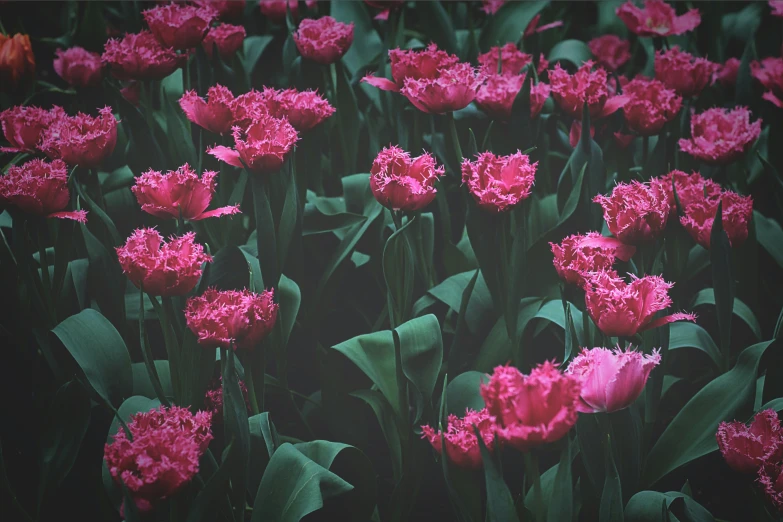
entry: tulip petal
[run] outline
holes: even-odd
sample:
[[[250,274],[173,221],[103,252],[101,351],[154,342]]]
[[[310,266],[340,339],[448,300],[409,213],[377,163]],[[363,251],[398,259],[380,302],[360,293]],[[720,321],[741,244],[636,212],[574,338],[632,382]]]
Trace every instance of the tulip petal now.
[[[83,224],[87,223],[87,211],[83,210],[76,211],[70,211],[56,212],[48,215],[47,217],[62,219],[68,219],[76,221]]]
[[[392,81],[386,78],[378,77],[373,76],[371,73],[362,78],[361,82],[367,83],[373,86],[382,90],[395,92],[399,92],[400,89],[398,85]]]
[[[690,313],[677,313],[666,316],[658,318],[652,321],[646,325],[643,325],[638,331],[642,331],[662,326],[673,322],[680,321],[690,321],[695,322],[697,315]]]
[[[198,216],[191,218],[191,221],[199,220],[226,215],[230,215],[242,213],[238,205],[234,205],[232,206],[227,206],[212,210],[204,212]]]
[[[208,150],[207,153],[228,164],[239,168],[243,167],[240,157],[239,152],[233,149],[223,146],[217,146]]]
[[[595,247],[610,250],[612,250],[615,256],[623,261],[629,261],[636,252],[636,246],[626,244],[616,238],[603,236],[586,236],[581,242],[581,247]]]
[[[608,116],[612,114],[623,107],[627,103],[630,101],[630,97],[625,95],[619,95],[608,98],[598,118],[603,118]]]

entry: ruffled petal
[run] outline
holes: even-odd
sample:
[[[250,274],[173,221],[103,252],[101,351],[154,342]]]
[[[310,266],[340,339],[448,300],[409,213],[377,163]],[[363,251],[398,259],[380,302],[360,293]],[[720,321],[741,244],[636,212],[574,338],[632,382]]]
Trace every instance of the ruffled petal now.
[[[47,217],[62,219],[68,219],[76,221],[83,224],[87,223],[87,211],[83,210],[79,210],[75,211],[68,211],[56,212],[48,215]]]
[[[239,152],[233,149],[223,146],[217,146],[208,150],[207,153],[228,164],[239,168],[243,167],[240,157]]]
[[[677,313],[666,316],[658,318],[642,326],[638,331],[642,331],[662,326],[673,322],[680,321],[688,321],[695,322],[697,315],[690,313]]]
[[[399,92],[400,90],[399,86],[392,81],[386,78],[376,77],[370,74],[361,79],[361,81],[369,84],[375,87],[385,91]]]
[[[191,221],[199,220],[226,215],[230,215],[242,213],[238,205],[234,205],[232,206],[227,206],[212,210],[204,212],[198,216],[191,218]]]
[[[612,114],[626,105],[630,101],[630,97],[625,95],[619,95],[608,98],[598,118],[603,118],[608,116]]]

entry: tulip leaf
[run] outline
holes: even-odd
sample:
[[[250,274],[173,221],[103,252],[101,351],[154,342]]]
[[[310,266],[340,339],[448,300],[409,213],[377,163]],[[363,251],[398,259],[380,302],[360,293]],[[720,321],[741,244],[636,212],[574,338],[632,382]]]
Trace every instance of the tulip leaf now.
[[[585,61],[591,60],[593,56],[587,44],[579,40],[570,39],[558,42],[549,52],[546,59],[552,64],[559,61],[566,61],[579,68]]]
[[[722,356],[717,346],[708,332],[700,326],[694,323],[682,321],[670,324],[670,333],[669,350],[685,348],[696,348],[706,353],[714,364],[716,368],[721,368]]]
[[[470,296],[465,316],[466,323],[470,332],[474,334],[481,332],[492,318],[492,303],[488,288],[480,272]],[[431,297],[445,304],[452,310],[458,313],[461,307],[463,294],[470,282],[475,271],[471,270],[451,276],[429,290],[425,297]],[[414,305],[413,315],[418,315],[424,301],[420,300]]]
[[[479,38],[479,47],[482,52],[487,52],[493,46],[501,46],[508,42],[517,43],[522,37],[522,33],[536,15],[548,5],[549,1],[538,1],[534,2],[505,2],[494,15],[490,15],[486,24],[481,31]]]
[[[415,398],[416,412],[414,423],[418,423],[421,419],[424,412],[430,410],[432,397],[441,366],[443,355],[443,350],[440,324],[434,315],[429,314],[422,317],[413,319],[397,327],[396,331],[399,337],[403,373],[412,386],[412,392]]]
[[[519,518],[517,512],[512,496],[503,478],[502,470],[487,448],[477,427],[474,428],[482,457],[484,472],[486,491],[486,522],[519,522]]]
[[[297,283],[283,274],[280,279],[278,290],[279,294],[280,312],[278,320],[280,321],[282,326],[283,342],[282,346],[287,346],[292,331],[294,327],[301,303],[301,293]]]
[[[553,323],[560,327],[568,335],[566,330],[567,324],[561,300],[550,300],[539,309],[534,318],[539,319]],[[578,341],[579,346],[584,346],[585,342],[582,319],[583,313],[574,306],[570,306],[570,310],[572,325]],[[539,334],[548,326],[544,321],[535,329],[534,336]]]
[[[724,372],[727,368],[730,348],[732,313],[734,298],[734,282],[731,263],[731,246],[727,235],[723,228],[722,221],[722,202],[719,202],[711,231],[710,242],[710,256],[712,271],[713,292],[715,303],[720,340],[719,344],[725,366],[720,369]]]
[[[419,217],[414,216],[392,234],[387,241],[384,248],[382,262],[384,279],[386,284],[388,313],[392,326],[400,325],[411,316],[414,285],[415,260],[413,250],[413,240],[411,230]]]
[[[156,393],[150,380],[149,374],[144,363],[132,363],[132,369],[133,381],[132,394],[138,396],[143,396],[151,399],[157,397]],[[170,376],[169,360],[155,360],[154,363],[157,373],[160,378],[165,396],[173,398],[174,394]]]
[[[244,39],[243,44],[243,54],[242,65],[248,77],[250,77],[257,63],[267,46],[273,39],[273,37],[269,35],[263,35],[261,36],[250,36]]]
[[[427,21],[428,32],[431,36],[432,41],[436,43],[440,49],[452,54],[457,53],[457,40],[451,19],[440,1],[417,2],[416,9],[422,18]]]
[[[342,59],[351,76],[356,75],[357,71],[374,61],[384,49],[382,40],[374,28],[366,6],[360,2],[343,1],[330,3],[330,14],[335,20],[346,23],[353,23],[354,41]]]
[[[573,505],[574,487],[572,481],[572,450],[570,440],[566,437],[563,446],[559,463],[548,470],[552,477],[551,484],[545,484],[545,476],[548,472],[542,473],[541,481],[542,495],[547,506],[547,522],[570,521],[573,517]],[[528,498],[524,500],[528,505]]]
[[[470,409],[478,412],[486,406],[480,392],[480,384],[488,382],[489,376],[483,372],[473,371],[468,371],[460,374],[448,383],[446,392],[447,402],[447,413],[464,417],[466,409]]]
[[[741,319],[747,324],[751,331],[757,339],[761,339],[762,333],[760,323],[750,308],[740,299],[735,297],[733,307],[733,313]],[[702,305],[715,305],[715,300],[713,288],[705,288],[698,292],[695,297],[691,306],[695,308]]]
[[[757,211],[753,211],[753,218],[756,228],[756,234],[758,242],[770,255],[775,261],[779,267],[783,268],[783,229],[779,223],[775,220],[764,216]]]
[[[350,393],[351,395],[358,398],[367,404],[373,410],[385,439],[387,447],[389,451],[393,475],[395,482],[398,482],[402,475],[402,448],[396,422],[395,413],[390,403],[383,394],[378,391],[369,389],[360,389]]]
[[[234,350],[221,349],[221,357],[227,356],[225,361],[221,360],[223,366],[222,377],[223,410],[225,434],[225,440],[231,441],[233,451],[225,456],[229,470],[231,486],[230,498],[235,518],[241,518],[244,512],[247,478],[247,465],[250,452],[250,437],[247,408],[239,383],[239,379],[235,366],[235,359]]]

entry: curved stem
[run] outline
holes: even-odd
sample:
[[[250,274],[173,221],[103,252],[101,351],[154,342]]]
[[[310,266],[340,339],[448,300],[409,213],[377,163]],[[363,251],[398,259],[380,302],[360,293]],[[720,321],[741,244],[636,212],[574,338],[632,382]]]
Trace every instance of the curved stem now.
[[[533,511],[536,522],[544,522],[546,519],[546,514],[542,491],[540,474],[537,455],[533,454],[529,451],[524,453],[524,458],[527,478],[532,480],[533,497],[534,501]]]
[[[155,365],[148,338],[145,321],[144,312],[144,293],[143,288],[140,288],[139,325],[139,333],[141,349],[146,369],[151,382],[157,396],[161,403],[165,406],[171,405],[166,397]]]
[[[456,155],[456,168],[459,169],[463,158],[463,154],[461,148],[454,118],[454,112],[448,113],[448,118],[450,130],[450,134],[452,142]]]

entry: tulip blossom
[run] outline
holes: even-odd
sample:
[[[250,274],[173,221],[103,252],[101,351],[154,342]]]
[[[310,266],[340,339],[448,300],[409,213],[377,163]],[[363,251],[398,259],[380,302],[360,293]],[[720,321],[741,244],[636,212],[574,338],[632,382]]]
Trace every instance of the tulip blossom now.
[[[113,153],[117,138],[117,122],[110,107],[100,108],[98,117],[92,117],[82,113],[72,116],[64,116],[56,120],[46,129],[42,133],[40,148],[49,158],[58,158],[73,166],[77,165],[87,168],[95,168],[101,165],[105,159]]]
[[[183,55],[178,55],[174,49],[162,46],[149,31],[142,31],[137,34],[127,34],[121,39],[112,39],[106,42],[102,56],[102,61],[109,65],[109,71],[112,76],[120,80],[161,80],[170,74],[181,65]]]
[[[233,114],[233,125],[245,130],[253,123],[266,115],[270,115],[270,105],[274,105],[273,99],[277,96],[277,90],[269,88],[264,88],[262,92],[254,89],[236,97],[233,101],[231,107]],[[274,116],[279,118],[281,116]]]
[[[762,122],[759,118],[755,122],[750,121],[751,111],[745,107],[737,107],[730,110],[719,108],[712,108],[691,117],[691,139],[680,139],[678,143],[681,150],[706,163],[719,165],[728,164],[742,158],[760,135]]]
[[[530,164],[530,157],[518,151],[514,154],[503,156],[497,156],[490,152],[478,153],[476,161],[471,161],[465,158],[462,163],[462,182],[467,185],[472,196],[480,208],[489,212],[498,213],[508,210],[529,196],[534,182],[538,162]]]
[[[630,129],[643,136],[648,136],[658,134],[666,123],[674,119],[680,110],[682,103],[682,98],[658,80],[649,80],[641,77],[637,77],[626,84],[623,88],[623,93],[628,96],[628,101],[623,108],[627,124]]]
[[[603,67],[609,71],[616,71],[631,59],[630,49],[630,42],[615,35],[608,34],[593,39],[588,42],[588,47],[595,58],[599,66]]]
[[[697,58],[675,46],[667,50],[662,50],[656,53],[654,62],[655,78],[663,83],[682,97],[689,98],[699,95],[705,87],[713,82],[713,78],[720,66],[704,58]]]
[[[783,17],[783,0],[768,0],[768,4],[770,7],[772,16],[779,17]]]
[[[720,66],[713,76],[713,82],[717,81],[721,84],[727,87],[731,87],[735,86],[741,61],[737,58],[729,58],[724,64]]]
[[[651,185],[655,185],[658,190],[665,194],[670,208],[670,217],[675,216],[677,212],[677,205],[674,196],[675,189],[682,209],[688,209],[692,203],[700,201],[706,196],[711,198],[720,196],[722,190],[719,184],[709,179],[705,179],[697,172],[690,174],[677,170],[673,170],[665,175],[650,180]]]
[[[484,444],[490,452],[494,449],[495,426],[488,411],[485,407],[481,411],[466,410],[465,416],[461,418],[452,414],[448,416],[446,432],[436,431],[431,426],[422,426],[422,438],[426,438],[436,451],[442,455],[442,444],[441,435],[445,441],[446,453],[450,462],[459,467],[470,469],[478,469],[482,467],[482,458],[478,439],[475,432],[474,426],[478,429]]]
[[[53,65],[55,72],[65,81],[69,84],[75,87],[93,87],[99,84],[102,80],[102,69],[103,65],[99,54],[88,51],[80,47],[73,47],[66,50],[57,49]]]
[[[478,57],[481,72],[487,75],[501,74],[505,76],[511,75],[513,76],[521,74],[525,68],[533,62],[533,56],[521,51],[512,43],[508,43],[501,47],[496,46],[491,48],[487,53],[480,54]],[[548,66],[548,62],[541,53],[537,71],[540,75]],[[500,64],[500,73],[497,72]]]
[[[591,232],[585,235],[572,235],[564,238],[560,244],[549,243],[554,257],[554,266],[561,279],[568,283],[576,284],[581,287],[585,285],[587,275],[592,272],[610,271],[616,260],[629,261],[636,251],[634,246],[626,244],[615,238],[603,236],[597,232]]]
[[[613,350],[601,347],[582,350],[580,354],[572,360],[566,372],[581,379],[581,394],[577,409],[582,413],[615,412],[631,406],[641,394],[651,372],[662,361],[658,351],[654,350],[650,356],[630,349],[624,351],[618,347]]]
[[[318,19],[303,19],[297,30],[292,35],[296,46],[303,58],[327,65],[337,62],[349,49],[353,41],[354,24],[338,22],[330,16],[325,16]]]
[[[586,307],[591,318],[602,333],[607,336],[630,337],[639,332],[673,322],[682,320],[695,321],[696,315],[688,313],[677,313],[655,319],[653,315],[673,304],[668,292],[674,283],[667,283],[659,276],[648,275],[640,278],[631,275],[633,281],[629,284],[612,272],[595,272],[586,277],[585,297]]]
[[[382,10],[373,18],[376,20],[388,20],[390,12],[393,9],[401,7],[405,2],[405,0],[365,0],[365,3],[370,6]]]
[[[779,462],[770,462],[759,468],[757,480],[769,501],[779,512],[783,512],[783,463]]]
[[[496,436],[500,441],[522,451],[526,451],[533,447],[558,440],[565,436],[577,420],[577,409],[581,386],[579,379],[571,375],[561,373],[554,364],[547,361],[533,369],[529,375],[524,375],[515,368],[508,366],[497,366],[488,383],[480,385],[480,392],[490,413],[497,423]]]
[[[272,20],[279,23],[284,21],[288,10],[296,21],[299,17],[298,4],[298,0],[259,0],[258,3],[262,14]],[[316,4],[316,0],[306,0],[305,4],[308,9],[313,8]]]
[[[212,425],[223,424],[223,411],[224,407],[223,394],[222,376],[218,379],[214,379],[210,384],[209,388],[206,392],[204,398],[204,409],[212,414]],[[247,388],[245,382],[240,380],[239,385],[246,407],[248,414],[252,416],[252,410]]]
[[[563,111],[572,117],[581,120],[583,107],[587,102],[591,118],[603,118],[623,107],[627,100],[626,96],[610,96],[607,86],[607,72],[603,69],[592,70],[593,62],[587,61],[572,76],[557,64],[553,70],[549,71],[550,86],[553,97]]]
[[[393,49],[389,51],[391,66],[392,81],[388,79],[375,77],[370,74],[364,77],[362,81],[380,89],[388,91],[399,92],[403,86],[406,78],[419,79],[433,79],[438,75],[438,71],[443,68],[450,68],[459,62],[459,58],[440,49],[433,43],[423,50],[411,50]]]
[[[383,149],[375,159],[371,168],[370,185],[373,194],[380,204],[392,210],[399,210],[410,212],[421,210],[434,200],[437,191],[434,186],[435,181],[445,173],[443,166],[438,167],[433,156],[427,152],[416,158],[411,158],[409,153],[396,146],[392,146]]]
[[[572,148],[575,148],[579,142],[581,138],[582,124],[580,120],[573,120],[569,132],[569,143]],[[590,125],[590,137],[594,138],[596,129],[594,125]]]
[[[298,91],[292,88],[278,91],[271,89],[265,88],[265,106],[270,115],[277,118],[285,118],[299,132],[305,132],[310,130],[335,113],[335,109],[323,96],[312,90]]]
[[[221,24],[210,29],[207,33],[202,42],[202,46],[208,57],[212,58],[214,45],[217,46],[219,56],[224,60],[228,60],[235,55],[238,50],[242,48],[246,33],[244,26],[225,24]]]
[[[640,36],[665,37],[675,35],[680,35],[693,30],[700,24],[701,18],[698,9],[692,9],[678,17],[674,8],[661,0],[645,0],[643,9],[638,7],[630,0],[616,9],[617,16],[623,21],[630,31]]]
[[[216,189],[216,178],[219,173],[212,171],[205,171],[201,178],[186,164],[174,171],[170,171],[165,174],[150,169],[137,178],[132,190],[143,211],[162,219],[176,219],[181,218],[193,221],[209,218],[241,213],[238,205],[228,206],[208,211],[206,210]]]
[[[736,247],[744,243],[748,236],[748,225],[752,216],[753,202],[751,196],[742,196],[732,191],[725,191],[718,197],[700,197],[689,204],[680,220],[682,224],[697,243],[709,250],[711,241],[711,232],[717,211],[718,204],[722,202],[722,226],[732,247]]]
[[[172,3],[143,11],[143,16],[154,36],[163,46],[181,50],[192,49],[201,43],[211,23],[217,16],[217,12],[211,8]]]
[[[539,26],[539,24],[541,17],[541,13],[535,15],[528,25],[523,33],[523,38],[527,38],[535,34],[538,34],[554,28],[562,27],[564,25],[562,20],[557,20],[553,22]]]
[[[191,3],[203,8],[209,8],[215,11],[219,19],[224,20],[235,20],[241,18],[244,13],[246,4],[246,0],[191,0]]]
[[[291,151],[299,138],[297,132],[287,120],[275,118],[265,113],[256,120],[245,130],[235,126],[233,130],[235,149],[219,146],[206,150],[209,154],[230,165],[242,168],[245,164],[252,173],[266,174],[278,171],[282,166],[286,157]]]
[[[756,473],[765,465],[779,462],[783,456],[783,433],[777,413],[770,408],[757,413],[749,426],[737,421],[727,422],[720,422],[716,436],[718,446],[727,464],[736,471],[742,473]]]
[[[510,121],[513,103],[517,95],[521,89],[526,77],[521,75],[501,75],[495,74],[488,77],[486,83],[481,86],[476,94],[476,102],[478,106],[492,118],[502,121]]]
[[[636,244],[653,240],[663,233],[666,225],[670,207],[666,194],[661,191],[658,186],[633,181],[629,183],[618,183],[609,196],[597,195],[592,201],[602,206],[606,223],[612,234],[625,243]]]
[[[0,90],[7,91],[14,91],[29,84],[35,74],[36,66],[35,57],[33,53],[29,36],[18,33],[10,37],[0,31]]]
[[[204,253],[203,246],[194,242],[195,233],[191,232],[179,237],[173,237],[167,243],[155,229],[141,228],[134,231],[123,246],[115,248],[117,253],[122,270],[134,285],[150,295],[167,297],[185,295],[194,289],[202,274],[202,263],[212,261],[212,257]]]
[[[277,317],[279,306],[274,300],[274,290],[266,290],[259,294],[244,290],[232,290],[220,291],[209,287],[201,296],[188,299],[185,314],[188,328],[197,336],[199,344],[208,348],[229,348],[247,350],[252,350],[271,332]]]
[[[68,185],[68,173],[66,164],[60,160],[55,160],[50,163],[41,159],[33,159],[21,165],[11,165],[5,175],[0,176],[0,201],[5,205],[12,205],[27,214],[64,219],[70,219],[86,224],[87,212],[83,210],[75,211],[63,211],[69,202],[70,196]]]
[[[66,116],[62,107],[56,106],[49,110],[33,106],[16,106],[0,112],[0,123],[5,138],[11,146],[0,148],[0,152],[33,152],[37,150],[43,132],[56,121]]]
[[[415,79],[410,77],[406,78],[400,91],[417,109],[429,114],[442,114],[459,110],[464,108],[473,101],[479,88],[484,83],[484,76],[477,72],[469,63],[458,63],[450,67],[439,69],[435,78],[429,78]]]
[[[108,471],[115,483],[125,486],[140,512],[150,512],[158,502],[171,497],[181,490],[199,472],[199,461],[213,437],[211,431],[211,414],[202,410],[193,415],[187,408],[162,406],[154,410],[134,414],[127,426],[133,439],[130,440],[121,426],[110,443],[104,446],[104,458]]]
[[[234,95],[225,87],[219,84],[208,88],[206,101],[197,95],[195,91],[186,91],[180,99],[179,103],[188,120],[211,132],[218,134],[224,134],[231,130],[234,123]]]
[[[482,9],[486,14],[491,15],[496,14],[499,9],[506,3],[506,0],[482,0]]]
[[[762,96],[766,100],[772,103],[778,107],[783,108],[783,58],[779,58],[767,57],[760,62],[756,61],[751,62],[750,66],[751,70],[751,75],[761,83],[766,90]]]

